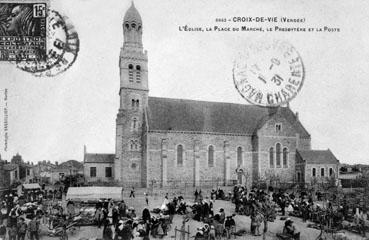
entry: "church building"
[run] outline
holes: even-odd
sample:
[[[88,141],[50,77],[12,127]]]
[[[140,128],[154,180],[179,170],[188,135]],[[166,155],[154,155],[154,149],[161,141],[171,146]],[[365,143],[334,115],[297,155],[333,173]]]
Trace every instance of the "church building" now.
[[[193,186],[202,186],[207,183],[211,184],[228,185],[237,182],[242,184],[257,179],[265,179],[272,175],[280,178],[287,182],[296,181],[296,157],[298,151],[311,151],[311,137],[299,120],[298,115],[292,112],[289,107],[276,107],[270,108],[251,105],[153,97],[149,97],[148,57],[142,43],[143,23],[140,15],[133,3],[124,15],[123,26],[123,34],[124,40],[119,59],[120,77],[120,105],[116,120],[116,149],[114,161],[110,157],[106,158],[113,166],[112,180],[124,186],[148,187],[153,185],[158,186],[173,186],[184,183]],[[94,154],[89,154],[90,164],[103,161],[97,154],[98,161],[93,161]]]

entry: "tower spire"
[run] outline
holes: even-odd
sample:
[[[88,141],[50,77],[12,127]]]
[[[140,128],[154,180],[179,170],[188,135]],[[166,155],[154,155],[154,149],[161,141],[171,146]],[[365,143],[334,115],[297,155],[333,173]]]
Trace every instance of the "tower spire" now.
[[[131,47],[142,48],[142,21],[141,17],[134,4],[134,1],[132,0],[130,8],[129,8],[125,14],[123,21],[124,46]]]

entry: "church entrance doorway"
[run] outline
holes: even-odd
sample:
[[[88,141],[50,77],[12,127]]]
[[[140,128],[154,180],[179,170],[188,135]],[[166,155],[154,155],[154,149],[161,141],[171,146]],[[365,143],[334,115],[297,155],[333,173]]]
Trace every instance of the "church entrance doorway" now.
[[[242,174],[239,173],[238,176],[238,184],[242,185]]]
[[[243,182],[243,176],[244,172],[243,169],[239,168],[237,170],[236,168],[237,180],[238,184],[241,184],[242,186]]]

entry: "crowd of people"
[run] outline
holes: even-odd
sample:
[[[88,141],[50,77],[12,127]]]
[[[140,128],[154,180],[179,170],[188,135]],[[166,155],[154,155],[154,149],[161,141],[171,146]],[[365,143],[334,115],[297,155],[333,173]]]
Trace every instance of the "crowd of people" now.
[[[345,221],[349,220],[359,227],[359,232],[365,237],[365,224],[368,219],[365,209],[358,209],[353,213],[346,199],[338,206],[333,206],[332,202],[325,200],[319,195],[321,201],[315,200],[312,195],[305,192],[288,192],[280,190],[276,191],[272,188],[265,190],[254,188],[248,189],[244,186],[236,185],[231,192],[225,193],[221,188],[215,189],[205,195],[201,190],[194,191],[194,200],[185,201],[184,197],[180,196],[174,197],[169,200],[168,193],[163,196],[163,203],[159,208],[149,209],[149,195],[144,192],[145,207],[141,213],[137,213],[135,209],[127,205],[125,201],[101,200],[94,204],[92,218],[93,223],[98,228],[102,228],[102,239],[107,240],[128,240],[139,237],[145,240],[151,238],[164,238],[170,230],[174,215],[182,215],[183,221],[180,229],[184,229],[186,222],[190,219],[197,221],[199,226],[194,234],[196,240],[208,240],[235,237],[241,233],[236,230],[236,214],[245,215],[250,218],[250,231],[253,236],[260,236],[267,228],[267,222],[274,221],[279,214],[285,222],[281,229],[279,236],[283,236],[287,239],[300,239],[300,234],[294,225],[293,221],[289,216],[299,217],[304,221],[315,222],[318,227],[336,228],[341,227]],[[3,196],[0,207],[0,239],[18,240],[33,239],[40,240],[40,229],[42,224],[49,229],[60,229],[65,233],[68,226],[78,214],[72,201],[67,202],[65,206],[54,200],[62,194],[62,190],[50,191],[38,191],[25,192],[21,197],[14,193],[10,193]],[[216,200],[229,200],[233,202],[235,207],[234,213],[227,214],[223,208],[213,209]],[[135,191],[133,187],[129,198],[135,198]]]
[[[205,240],[212,239],[219,239],[223,236],[231,237],[235,233],[236,223],[232,215],[226,216],[224,209],[220,208],[218,212],[214,213],[213,204],[215,200],[223,197],[221,188],[209,197],[203,198],[201,190],[194,193],[195,197],[194,202],[187,203],[182,196],[174,197],[170,201],[167,193],[165,194],[163,202],[159,208],[155,208],[150,211],[146,206],[139,217],[133,208],[126,205],[124,201],[115,202],[113,201],[96,203],[95,221],[98,228],[103,222],[103,240],[127,240],[138,236],[148,240],[150,237],[161,238],[167,235],[172,223],[174,215],[182,215],[183,219],[181,229],[183,229],[186,222],[190,219],[203,223],[203,227],[199,227],[196,234],[196,238]],[[148,194],[144,194],[145,200]]]
[[[175,214],[181,214],[185,215],[187,212],[187,206],[182,196],[175,197],[171,200],[168,199],[168,195],[165,195],[162,207],[153,209],[154,215],[146,206],[143,210],[140,216],[137,215],[135,209],[132,207],[128,207],[123,200],[118,202],[110,201],[104,203],[100,202],[96,204],[95,219],[98,228],[102,222],[104,226],[103,231],[103,240],[128,240],[133,238],[136,236],[142,237],[142,239],[150,239],[150,236],[161,238],[167,235],[170,228]],[[145,193],[145,201],[147,202],[148,197]]]
[[[0,204],[0,239],[19,240],[24,240],[28,235],[28,239],[32,240],[34,239],[39,240],[40,223],[48,224],[48,220],[46,220],[46,212],[48,211],[46,202],[47,202],[49,198],[54,198],[58,195],[59,191],[50,191],[34,190],[25,192],[18,197],[17,193],[9,193],[4,195]]]

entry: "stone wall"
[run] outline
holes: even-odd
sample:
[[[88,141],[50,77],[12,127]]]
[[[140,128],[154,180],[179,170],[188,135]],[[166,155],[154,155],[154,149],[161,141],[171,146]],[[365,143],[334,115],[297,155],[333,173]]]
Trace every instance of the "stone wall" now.
[[[206,134],[177,133],[173,132],[166,133],[152,132],[149,135],[148,160],[147,158],[148,178],[148,183],[154,181],[158,183],[164,180],[169,184],[175,182],[189,183],[194,185],[214,182],[223,183],[233,180],[237,180],[237,176],[235,172],[237,165],[237,148],[242,146],[242,168],[251,173],[252,165],[252,149],[250,136],[241,136]],[[183,161],[182,167],[177,165],[177,150],[178,145],[182,145],[184,150]],[[214,166],[208,166],[208,150],[210,145],[214,147]],[[228,163],[226,160],[228,156]]]
[[[258,137],[258,158],[259,166],[258,170],[261,178],[268,180],[272,178],[278,178],[282,182],[293,182],[295,174],[295,156],[297,144],[300,140],[298,135],[294,127],[283,117],[277,114],[272,117],[261,127],[257,133]],[[276,144],[281,143],[280,165],[278,167],[276,160]],[[287,165],[283,165],[283,148],[287,148]],[[273,148],[273,166],[270,165],[269,151],[272,146]],[[277,123],[281,125],[281,129],[277,131],[276,127]]]
[[[338,176],[339,164],[327,164],[321,163],[323,164],[306,164],[305,167],[305,183],[310,184],[313,182],[312,169],[315,168],[316,170],[316,176],[314,181],[315,181],[318,183],[326,182],[328,177],[330,177],[329,174],[329,168],[332,168],[334,172],[334,175],[333,175],[337,180]],[[322,167],[324,170],[324,176],[321,176],[321,171]]]
[[[143,159],[145,147],[144,149],[145,140],[143,133],[143,129],[142,125],[144,121],[144,114],[139,110],[122,110],[118,115],[117,119],[116,150],[115,168],[114,173],[115,171],[116,180],[128,186],[141,186],[142,176],[142,172],[144,157]],[[138,125],[136,129],[132,129],[132,119],[135,118],[138,120]],[[131,141],[136,141],[137,145],[137,150],[135,147],[131,150]]]
[[[85,180],[88,182],[98,182],[96,181],[106,182],[113,181],[114,179],[114,164],[112,163],[84,163],[84,172]],[[106,177],[105,172],[106,174],[105,169],[107,167],[111,167],[112,169],[112,177],[108,178]],[[96,177],[91,177],[90,174],[90,168],[92,167],[96,167]]]

